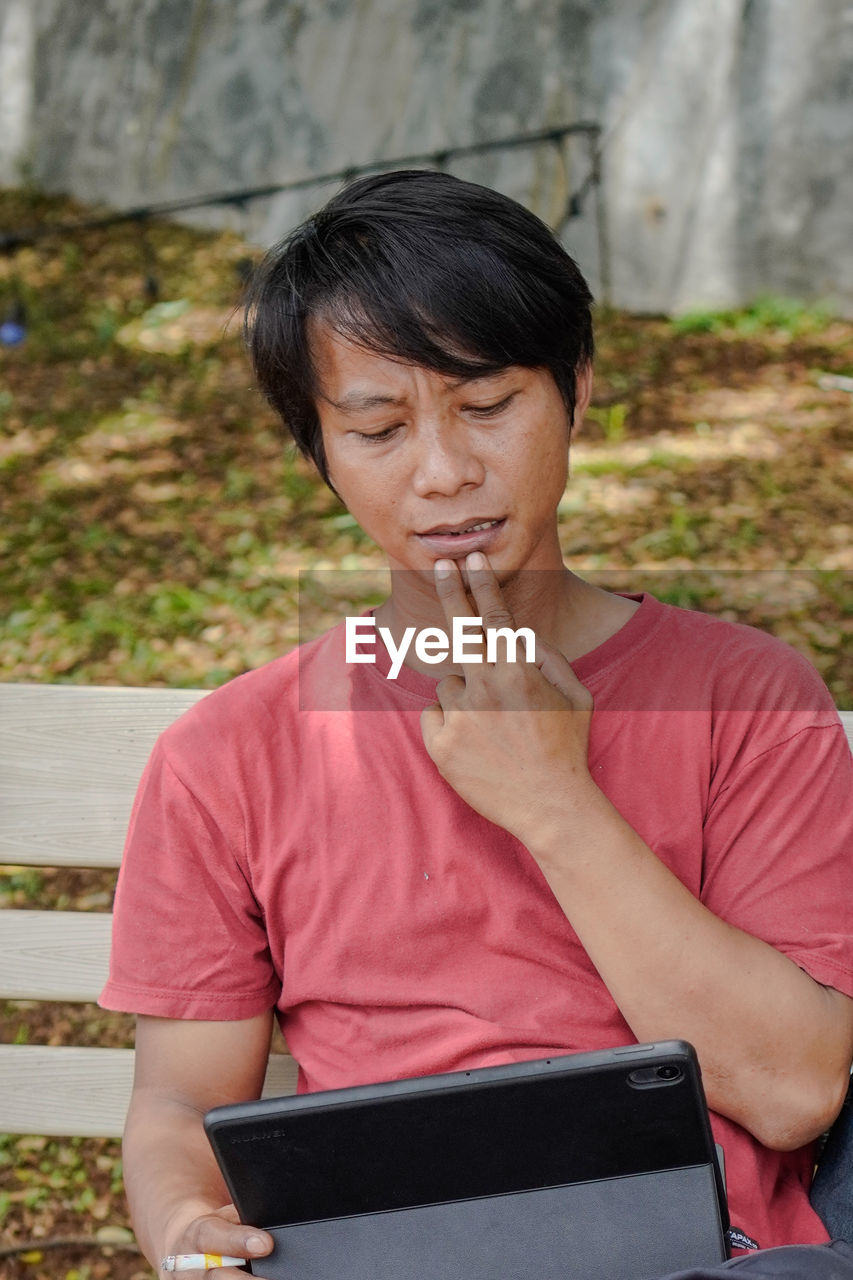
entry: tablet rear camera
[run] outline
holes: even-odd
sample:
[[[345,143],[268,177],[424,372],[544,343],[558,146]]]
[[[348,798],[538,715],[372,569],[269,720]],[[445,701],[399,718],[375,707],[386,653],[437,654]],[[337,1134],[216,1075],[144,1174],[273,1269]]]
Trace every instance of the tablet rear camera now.
[[[652,1088],[675,1084],[684,1078],[684,1070],[675,1063],[667,1063],[656,1066],[649,1066],[638,1068],[630,1072],[627,1078],[630,1086],[636,1088]]]
[[[659,1080],[669,1082],[674,1082],[680,1079],[683,1073],[678,1066],[670,1064],[658,1068],[656,1073]]]

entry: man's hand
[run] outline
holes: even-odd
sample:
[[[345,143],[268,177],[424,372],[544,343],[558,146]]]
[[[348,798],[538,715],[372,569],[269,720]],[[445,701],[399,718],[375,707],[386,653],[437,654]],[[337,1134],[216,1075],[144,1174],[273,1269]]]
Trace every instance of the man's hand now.
[[[208,1253],[237,1258],[257,1259],[269,1254],[273,1247],[272,1237],[266,1232],[240,1224],[234,1204],[228,1204],[212,1213],[204,1214],[193,1219],[170,1240],[167,1255]],[[233,1267],[216,1268],[216,1280],[238,1280],[246,1273]],[[209,1273],[202,1270],[193,1270],[183,1275],[203,1277]]]
[[[466,664],[464,677],[450,675],[437,686],[438,703],[422,712],[421,725],[425,747],[444,778],[481,815],[511,832],[524,843],[535,843],[536,832],[549,822],[551,801],[558,797],[563,821],[568,797],[573,795],[578,803],[598,792],[588,772],[587,758],[592,699],[563,655],[536,637],[536,663],[523,661],[523,645],[515,662],[508,662],[505,643],[499,641],[497,661],[477,663]],[[483,553],[472,553],[464,563],[476,609],[470,607],[458,566],[450,559],[435,563],[436,589],[451,632],[454,617],[482,617],[484,629],[517,628],[495,575]]]

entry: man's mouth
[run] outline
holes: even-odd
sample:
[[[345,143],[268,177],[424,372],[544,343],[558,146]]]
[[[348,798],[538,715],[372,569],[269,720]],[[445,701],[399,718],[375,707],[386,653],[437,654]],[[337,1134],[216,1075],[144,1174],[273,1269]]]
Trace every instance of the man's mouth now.
[[[439,526],[419,534],[420,537],[431,537],[435,536],[456,537],[491,529],[504,522],[502,517],[461,524]]]
[[[437,558],[448,557],[459,560],[474,551],[482,551],[489,555],[496,549],[506,523],[506,517],[476,518],[454,524],[440,525],[416,535],[421,545]]]

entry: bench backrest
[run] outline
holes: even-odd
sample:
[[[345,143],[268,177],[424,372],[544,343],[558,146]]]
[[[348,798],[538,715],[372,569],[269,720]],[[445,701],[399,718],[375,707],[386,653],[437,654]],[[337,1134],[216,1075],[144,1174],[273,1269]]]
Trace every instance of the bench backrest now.
[[[0,684],[0,866],[118,868],[133,798],[144,765],[159,733],[206,693],[200,690],[184,690]],[[0,1132],[114,1137],[121,1134],[132,1085],[133,1050],[86,1047],[0,1044]],[[0,917],[0,998],[29,1001],[95,1002],[107,976],[111,918],[109,912],[6,910]],[[264,1094],[283,1094],[295,1091],[296,1065],[289,1056],[271,1056]]]
[[[141,772],[159,733],[206,693],[200,690],[142,689],[0,684],[0,865],[118,868],[131,805]],[[132,1050],[1,1044],[0,1049],[0,1132],[112,1137],[121,1133],[132,1082]],[[111,916],[105,912],[7,910],[0,919],[0,998],[30,1001],[94,1002],[106,978]],[[272,1055],[264,1091],[267,1096],[295,1090],[296,1064],[287,1055]],[[853,712],[842,713],[848,738],[853,745]]]

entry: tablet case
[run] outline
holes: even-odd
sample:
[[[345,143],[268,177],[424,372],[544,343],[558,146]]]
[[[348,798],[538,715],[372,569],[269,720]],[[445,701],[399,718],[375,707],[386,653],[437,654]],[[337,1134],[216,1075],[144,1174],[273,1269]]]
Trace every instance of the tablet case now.
[[[353,1280],[651,1280],[676,1270],[724,1262],[727,1209],[695,1053],[686,1042],[670,1041],[477,1069],[436,1076],[218,1107],[206,1115],[205,1127],[241,1220],[272,1231],[275,1253],[256,1264],[258,1273],[273,1280],[325,1280],[338,1274]]]

